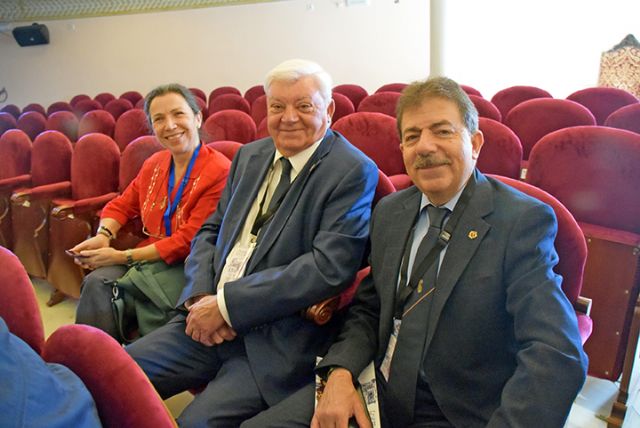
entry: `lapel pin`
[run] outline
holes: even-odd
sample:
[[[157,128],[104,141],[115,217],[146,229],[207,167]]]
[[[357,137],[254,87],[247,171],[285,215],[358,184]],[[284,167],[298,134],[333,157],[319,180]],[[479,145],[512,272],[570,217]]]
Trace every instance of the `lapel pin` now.
[[[468,234],[468,238],[472,240],[476,239],[478,236],[478,235],[477,231],[473,230],[471,230]]]
[[[417,288],[418,293],[422,293],[423,287],[423,280],[421,279],[420,278]]]

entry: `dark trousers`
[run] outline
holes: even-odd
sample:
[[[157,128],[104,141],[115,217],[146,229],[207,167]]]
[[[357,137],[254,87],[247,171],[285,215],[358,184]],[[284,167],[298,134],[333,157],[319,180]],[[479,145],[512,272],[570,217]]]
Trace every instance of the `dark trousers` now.
[[[147,375],[161,396],[167,398],[185,390],[206,386],[184,410],[178,419],[178,424],[183,427],[236,427],[241,426],[245,428],[272,427],[304,427],[309,425],[310,417],[305,419],[308,414],[313,411],[313,400],[309,403],[293,403],[287,399],[269,408],[263,398],[253,376],[242,338],[238,337],[232,341],[210,347],[205,346],[193,340],[185,334],[185,316],[181,314],[172,319],[168,324],[139,339],[126,349]]]
[[[125,265],[114,265],[96,269],[87,275],[83,280],[80,299],[76,311],[76,323],[91,325],[104,331],[116,339],[120,341],[111,304],[112,291],[112,287],[105,284],[105,281],[111,282],[123,276],[129,268]],[[135,317],[135,314],[128,314],[127,318]]]

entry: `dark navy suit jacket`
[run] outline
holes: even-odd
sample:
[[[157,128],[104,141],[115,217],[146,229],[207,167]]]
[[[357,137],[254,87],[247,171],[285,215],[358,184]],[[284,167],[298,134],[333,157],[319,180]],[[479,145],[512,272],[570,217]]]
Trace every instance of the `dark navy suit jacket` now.
[[[322,142],[292,184],[277,212],[261,233],[259,242],[247,267],[245,277],[225,284],[225,301],[232,326],[244,340],[246,352],[258,385],[269,405],[273,405],[312,380],[316,356],[323,354],[334,337],[335,325],[320,327],[302,317],[300,312],[309,306],[339,293],[350,284],[360,266],[368,237],[371,204],[377,182],[377,169],[374,163],[337,133],[328,130]],[[177,305],[201,293],[214,294],[226,259],[242,229],[249,211],[274,159],[275,148],[271,137],[242,146],[233,161],[226,186],[216,211],[204,224],[193,240],[191,252],[185,264],[187,284]]]
[[[561,278],[552,271],[558,260],[554,245],[557,228],[555,215],[549,206],[476,171],[477,182],[475,191],[450,241],[440,268],[425,334],[425,356],[423,367],[434,398],[447,419],[456,427],[562,427],[572,404],[586,377],[587,359],[582,348],[574,311],[561,289]],[[395,292],[404,246],[419,208],[421,193],[415,186],[385,198],[376,205],[371,224],[371,274],[361,285],[339,338],[319,366],[319,370],[334,365],[344,367],[357,375],[373,358],[379,366],[384,355],[392,329]],[[408,414],[414,410],[412,402],[407,404]]]

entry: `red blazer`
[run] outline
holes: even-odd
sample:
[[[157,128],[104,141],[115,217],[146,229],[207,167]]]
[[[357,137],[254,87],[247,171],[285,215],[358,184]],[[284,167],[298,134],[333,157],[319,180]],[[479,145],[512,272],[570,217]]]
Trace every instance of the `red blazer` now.
[[[167,205],[168,180],[171,161],[171,154],[167,149],[156,153],[146,160],[138,174],[122,194],[108,203],[102,211],[101,218],[112,218],[122,225],[126,224],[129,220],[139,216],[144,226],[144,232],[148,237],[137,246],[140,247],[154,243],[162,259],[169,264],[184,260],[190,251],[191,240],[202,224],[215,210],[225,185],[230,166],[230,162],[224,155],[203,145],[195,162],[189,179],[185,186],[181,200],[171,220],[172,235],[166,238],[163,216]],[[172,198],[173,199],[179,186],[175,186]]]

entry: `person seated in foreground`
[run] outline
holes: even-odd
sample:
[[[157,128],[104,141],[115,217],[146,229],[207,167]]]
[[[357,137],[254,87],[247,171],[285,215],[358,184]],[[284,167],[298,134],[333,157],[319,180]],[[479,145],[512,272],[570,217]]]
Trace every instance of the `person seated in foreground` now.
[[[206,386],[185,409],[177,421],[181,426],[244,427],[285,426],[271,416],[283,399],[313,379],[316,356],[325,353],[337,329],[335,320],[321,327],[301,315],[307,307],[338,294],[350,284],[361,264],[367,240],[371,206],[378,174],[374,163],[329,127],[334,108],[331,78],[317,63],[303,60],[288,60],[268,72],[265,83],[269,137],[243,146],[235,156],[227,183],[216,212],[206,221],[195,237],[185,267],[187,284],[178,302],[186,310],[165,325],[126,348],[148,376],[162,397],[166,398],[190,388]],[[285,413],[298,410],[284,407]]]
[[[87,428],[102,427],[94,400],[84,384],[72,371],[63,365],[45,362],[28,344],[10,332],[4,319],[0,317],[0,426],[8,428],[15,427],[40,427],[63,428],[72,427]]]

